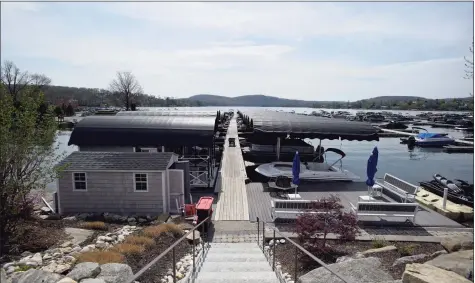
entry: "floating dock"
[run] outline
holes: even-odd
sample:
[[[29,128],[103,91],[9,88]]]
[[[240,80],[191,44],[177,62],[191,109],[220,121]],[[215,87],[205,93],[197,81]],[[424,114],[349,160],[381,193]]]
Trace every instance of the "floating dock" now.
[[[248,200],[245,181],[247,178],[244,162],[239,142],[235,142],[235,147],[229,147],[229,138],[233,138],[238,141],[238,133],[236,119],[236,115],[234,115],[229,125],[225,141],[221,169],[221,188],[214,216],[214,220],[218,221],[219,220],[249,220],[249,213]]]
[[[394,130],[387,129],[383,129],[381,128],[382,131],[390,133],[399,134],[402,136],[416,136],[419,135],[415,133],[411,133]],[[459,139],[457,139],[454,141],[458,144],[462,144],[470,146],[473,148],[474,143],[473,142]]]
[[[472,146],[464,146],[450,145],[446,145],[448,146],[444,146],[444,151],[448,153],[474,153],[474,147]]]

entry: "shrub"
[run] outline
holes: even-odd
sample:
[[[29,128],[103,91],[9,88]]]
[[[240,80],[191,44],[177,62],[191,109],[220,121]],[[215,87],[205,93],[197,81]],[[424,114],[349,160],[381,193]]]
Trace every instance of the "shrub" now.
[[[122,243],[113,247],[111,250],[112,251],[120,253],[126,255],[140,254],[144,252],[145,250],[145,246],[141,245],[137,245],[128,243]]]
[[[106,224],[103,222],[99,221],[96,221],[92,222],[87,222],[82,224],[81,227],[85,229],[98,230],[103,230],[103,231],[108,229]]]
[[[90,251],[92,252],[87,252],[79,254],[77,257],[77,261],[78,263],[85,262],[96,262],[100,264],[113,263],[123,263],[125,259],[123,255],[117,252],[113,251]]]
[[[343,207],[340,203],[340,199],[335,196],[329,196],[331,197],[321,199],[313,203],[312,208],[298,216],[296,223],[296,230],[299,240],[303,247],[312,253],[317,256],[325,256],[332,251],[326,244],[327,237],[328,233],[333,233],[337,235],[339,239],[350,240],[354,240],[358,232],[357,217],[352,213],[343,212]]]
[[[414,251],[417,246],[418,245],[405,245],[407,246],[402,246],[398,247],[398,252],[399,252],[401,256],[409,256],[413,255]]]
[[[389,245],[389,243],[383,238],[374,238],[372,241],[372,247],[375,248],[381,248]]]
[[[126,238],[124,242],[126,243],[138,245],[147,246],[145,247],[151,246],[155,244],[155,241],[151,238],[143,236],[130,236]]]
[[[183,234],[183,230],[176,224],[172,223],[165,223],[160,225],[152,226],[148,227],[144,229],[142,233],[146,236],[151,238],[155,238],[159,237],[162,233],[171,233],[175,236],[178,236]]]

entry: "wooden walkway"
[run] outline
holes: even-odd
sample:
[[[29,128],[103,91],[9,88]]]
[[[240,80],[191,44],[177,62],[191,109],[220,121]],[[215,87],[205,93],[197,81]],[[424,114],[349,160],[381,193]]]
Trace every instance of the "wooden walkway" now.
[[[214,220],[218,221],[221,220],[249,220],[249,214],[248,201],[245,182],[247,177],[241,150],[239,143],[236,119],[235,115],[230,122],[227,133],[224,148],[221,169],[221,188],[216,209],[214,216]],[[228,137],[235,138],[235,147],[229,147]]]

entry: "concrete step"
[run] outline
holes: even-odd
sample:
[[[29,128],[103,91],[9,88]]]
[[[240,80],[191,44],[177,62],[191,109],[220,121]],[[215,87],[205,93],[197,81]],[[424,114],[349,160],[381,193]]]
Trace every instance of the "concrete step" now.
[[[205,262],[201,268],[199,272],[261,272],[270,271],[272,270],[268,262],[263,261],[261,262]]]
[[[205,261],[206,262],[259,262],[264,261],[262,262],[267,262],[266,258],[265,257],[262,253],[258,254],[259,253],[239,253],[235,254],[231,253],[213,253],[211,249],[206,256]]]
[[[271,271],[264,272],[263,270],[259,272],[200,272],[197,277],[196,283],[279,283],[275,273]]]
[[[245,247],[241,248],[235,247],[212,247],[209,251],[209,253],[214,253],[212,254],[218,253],[222,253],[220,254],[227,253],[225,254],[232,253],[244,253],[248,254],[250,253],[261,254],[262,256],[263,252],[258,248],[249,248]]]
[[[211,242],[210,245],[212,247],[231,247],[236,248],[234,247],[245,248],[251,248],[255,247],[258,248],[260,247],[256,244],[258,243],[215,243]]]

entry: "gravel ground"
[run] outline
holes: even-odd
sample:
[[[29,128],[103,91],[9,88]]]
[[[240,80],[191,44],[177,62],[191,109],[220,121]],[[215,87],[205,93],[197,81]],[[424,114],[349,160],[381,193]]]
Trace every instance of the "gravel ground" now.
[[[361,241],[341,242],[330,240],[326,242],[337,251],[325,257],[319,257],[327,264],[334,263],[339,256],[350,255],[367,250],[372,248],[372,242]],[[291,244],[288,243],[276,246],[276,260],[281,263],[283,271],[289,273],[294,277],[295,265],[295,247]],[[374,255],[380,259],[383,267],[392,275],[394,279],[401,279],[405,268],[405,266],[391,267],[395,260],[401,257],[401,253],[398,250],[387,252]],[[410,245],[413,247],[412,255],[424,253],[428,254],[444,249],[440,244],[428,243],[393,242],[389,242],[388,245],[394,245],[399,248]],[[297,266],[297,276],[299,277],[320,266],[319,264],[310,259],[310,258],[299,253],[298,258],[299,266]]]

